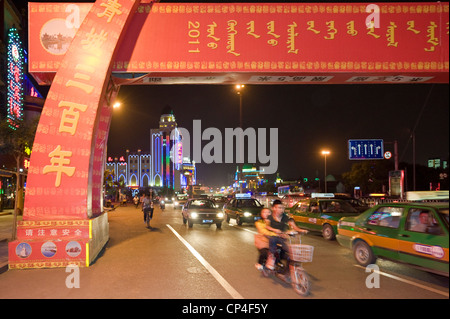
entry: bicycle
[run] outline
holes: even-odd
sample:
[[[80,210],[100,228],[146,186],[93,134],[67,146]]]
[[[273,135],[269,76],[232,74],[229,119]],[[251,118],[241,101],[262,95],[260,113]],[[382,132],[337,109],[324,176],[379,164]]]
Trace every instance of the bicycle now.
[[[275,275],[291,285],[296,292],[297,293],[302,296],[307,296],[310,292],[310,280],[308,275],[301,263],[308,262],[312,262],[314,247],[310,245],[301,244],[301,235],[296,232],[288,232],[287,235],[289,235],[287,244],[288,250],[285,257],[281,245],[278,246],[276,256],[275,268],[272,270],[264,266],[263,267],[262,272],[264,276]]]

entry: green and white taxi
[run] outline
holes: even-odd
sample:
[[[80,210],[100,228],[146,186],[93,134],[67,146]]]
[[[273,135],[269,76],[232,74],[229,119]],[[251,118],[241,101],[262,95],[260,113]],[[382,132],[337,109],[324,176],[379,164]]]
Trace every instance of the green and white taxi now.
[[[334,240],[337,233],[338,222],[342,217],[349,216],[355,216],[360,213],[345,200],[341,199],[336,199],[333,194],[319,194],[313,193],[311,198],[298,201],[292,208],[286,210],[294,220],[299,227],[307,229],[311,231],[317,231],[322,232],[322,236],[328,240]]]
[[[449,202],[439,203],[407,202],[409,203],[387,203],[374,206],[357,217],[346,217],[339,220],[337,240],[340,244],[353,250],[354,257],[359,264],[365,266],[375,263],[378,257],[408,264],[421,268],[425,270],[447,276],[449,275]]]

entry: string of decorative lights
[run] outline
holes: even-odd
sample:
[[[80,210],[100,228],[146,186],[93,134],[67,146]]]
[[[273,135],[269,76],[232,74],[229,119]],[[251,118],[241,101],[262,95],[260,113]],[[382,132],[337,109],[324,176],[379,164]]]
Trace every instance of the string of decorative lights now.
[[[8,32],[7,63],[8,63],[7,78],[7,120],[11,129],[17,129],[20,123],[23,119],[23,112],[24,90],[23,86],[24,74],[23,70],[24,68],[24,58],[22,44],[18,32],[16,28],[10,28]]]

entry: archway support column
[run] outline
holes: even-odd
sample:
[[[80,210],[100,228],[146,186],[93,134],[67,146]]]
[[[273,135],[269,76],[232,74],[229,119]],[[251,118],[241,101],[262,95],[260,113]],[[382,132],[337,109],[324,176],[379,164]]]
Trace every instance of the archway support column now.
[[[108,215],[103,212],[103,195],[102,190],[107,141],[112,112],[112,103],[118,91],[111,78],[112,63],[117,52],[118,47],[139,4],[139,0],[97,0],[84,20],[63,59],[48,94],[39,123],[32,152],[27,185],[23,221],[18,223],[17,239],[9,243],[9,267],[15,269],[25,268],[64,267],[68,265],[88,266],[93,261],[109,239]]]

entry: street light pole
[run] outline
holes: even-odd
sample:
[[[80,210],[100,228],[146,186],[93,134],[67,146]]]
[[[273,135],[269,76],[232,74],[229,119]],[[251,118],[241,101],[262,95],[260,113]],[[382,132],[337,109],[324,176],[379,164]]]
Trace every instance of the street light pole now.
[[[322,153],[323,156],[324,154],[324,185],[325,193],[327,193],[327,183],[326,176],[327,178],[326,167],[327,169],[326,161],[327,155],[331,154],[329,153],[331,152],[327,150],[323,150]]]
[[[244,140],[243,138],[243,134],[239,134],[241,135],[239,139],[239,148],[240,146],[239,152],[240,156],[239,160],[240,162],[238,166],[239,168],[239,172],[238,176],[239,180],[239,185],[240,193],[242,193],[242,185],[241,181],[243,176],[242,172],[243,166],[243,155],[244,149],[243,144]],[[239,95],[239,126],[243,132],[243,123],[242,102],[242,98],[244,85],[243,85],[237,84],[239,85],[236,85],[237,94]]]

